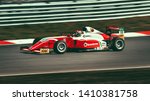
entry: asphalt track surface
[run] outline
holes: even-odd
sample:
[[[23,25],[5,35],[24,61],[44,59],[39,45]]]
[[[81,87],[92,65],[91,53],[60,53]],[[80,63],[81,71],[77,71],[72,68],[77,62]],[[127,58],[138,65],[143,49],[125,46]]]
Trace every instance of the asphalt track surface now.
[[[123,51],[119,52],[108,51],[92,52],[78,52],[80,53],[74,52],[68,52],[62,55],[53,53],[51,54],[40,55],[36,54],[29,54],[21,53],[19,49],[21,45],[4,46],[0,46],[0,76],[22,75],[35,74],[49,73],[70,72],[89,71],[100,70],[119,69],[140,68],[150,68],[150,37],[139,37],[135,38],[127,38],[126,41],[126,47]]]

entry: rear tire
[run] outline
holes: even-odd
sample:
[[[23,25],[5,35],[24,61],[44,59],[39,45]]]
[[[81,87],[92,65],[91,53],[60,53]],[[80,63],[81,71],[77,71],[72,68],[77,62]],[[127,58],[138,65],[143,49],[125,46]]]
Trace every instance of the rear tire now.
[[[54,48],[54,52],[58,54],[62,54],[66,52],[67,48],[67,46],[65,42],[63,41],[57,41],[56,43],[55,41]]]
[[[124,40],[120,38],[117,38],[113,40],[112,45],[112,49],[115,51],[122,51],[125,47],[125,41]]]

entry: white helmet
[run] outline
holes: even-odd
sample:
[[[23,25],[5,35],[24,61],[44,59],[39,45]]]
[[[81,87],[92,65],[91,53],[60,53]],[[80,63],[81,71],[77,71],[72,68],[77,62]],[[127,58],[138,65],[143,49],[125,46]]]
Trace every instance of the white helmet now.
[[[87,26],[85,26],[85,28],[84,26],[82,30],[86,32],[94,32],[95,29],[91,27]]]

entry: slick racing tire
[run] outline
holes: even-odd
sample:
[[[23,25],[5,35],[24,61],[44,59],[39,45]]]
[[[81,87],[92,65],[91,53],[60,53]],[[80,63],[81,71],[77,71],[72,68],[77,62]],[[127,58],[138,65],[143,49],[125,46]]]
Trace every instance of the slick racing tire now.
[[[113,41],[112,44],[112,49],[115,51],[122,51],[125,47],[125,41],[124,40],[120,38],[115,38],[117,39],[111,40]]]
[[[42,37],[38,37],[34,39],[33,44],[33,45],[38,42],[38,41],[42,39]]]
[[[54,45],[54,52],[58,54],[62,54],[66,52],[67,48],[67,46],[65,42],[63,41],[57,41]]]

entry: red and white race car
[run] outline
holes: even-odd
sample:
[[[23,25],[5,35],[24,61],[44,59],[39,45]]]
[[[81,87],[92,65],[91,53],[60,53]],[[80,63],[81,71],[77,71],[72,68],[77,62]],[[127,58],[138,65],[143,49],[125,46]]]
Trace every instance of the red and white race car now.
[[[62,54],[66,52],[67,50],[71,50],[75,51],[76,50],[80,51],[82,50],[86,51],[87,50],[106,50],[121,51],[124,49],[125,45],[124,35],[124,31],[123,28],[116,27],[112,26],[110,26],[106,28],[106,32],[104,33],[95,29],[91,27],[85,26],[87,27],[83,27],[82,30],[77,30],[75,33],[66,35],[66,36],[45,37],[43,38],[35,38],[33,42],[32,46],[28,47],[27,46],[19,48],[24,52],[28,52],[45,53],[49,53],[52,51],[56,52],[54,53]],[[118,33],[113,33],[114,30],[118,31],[116,32]]]

